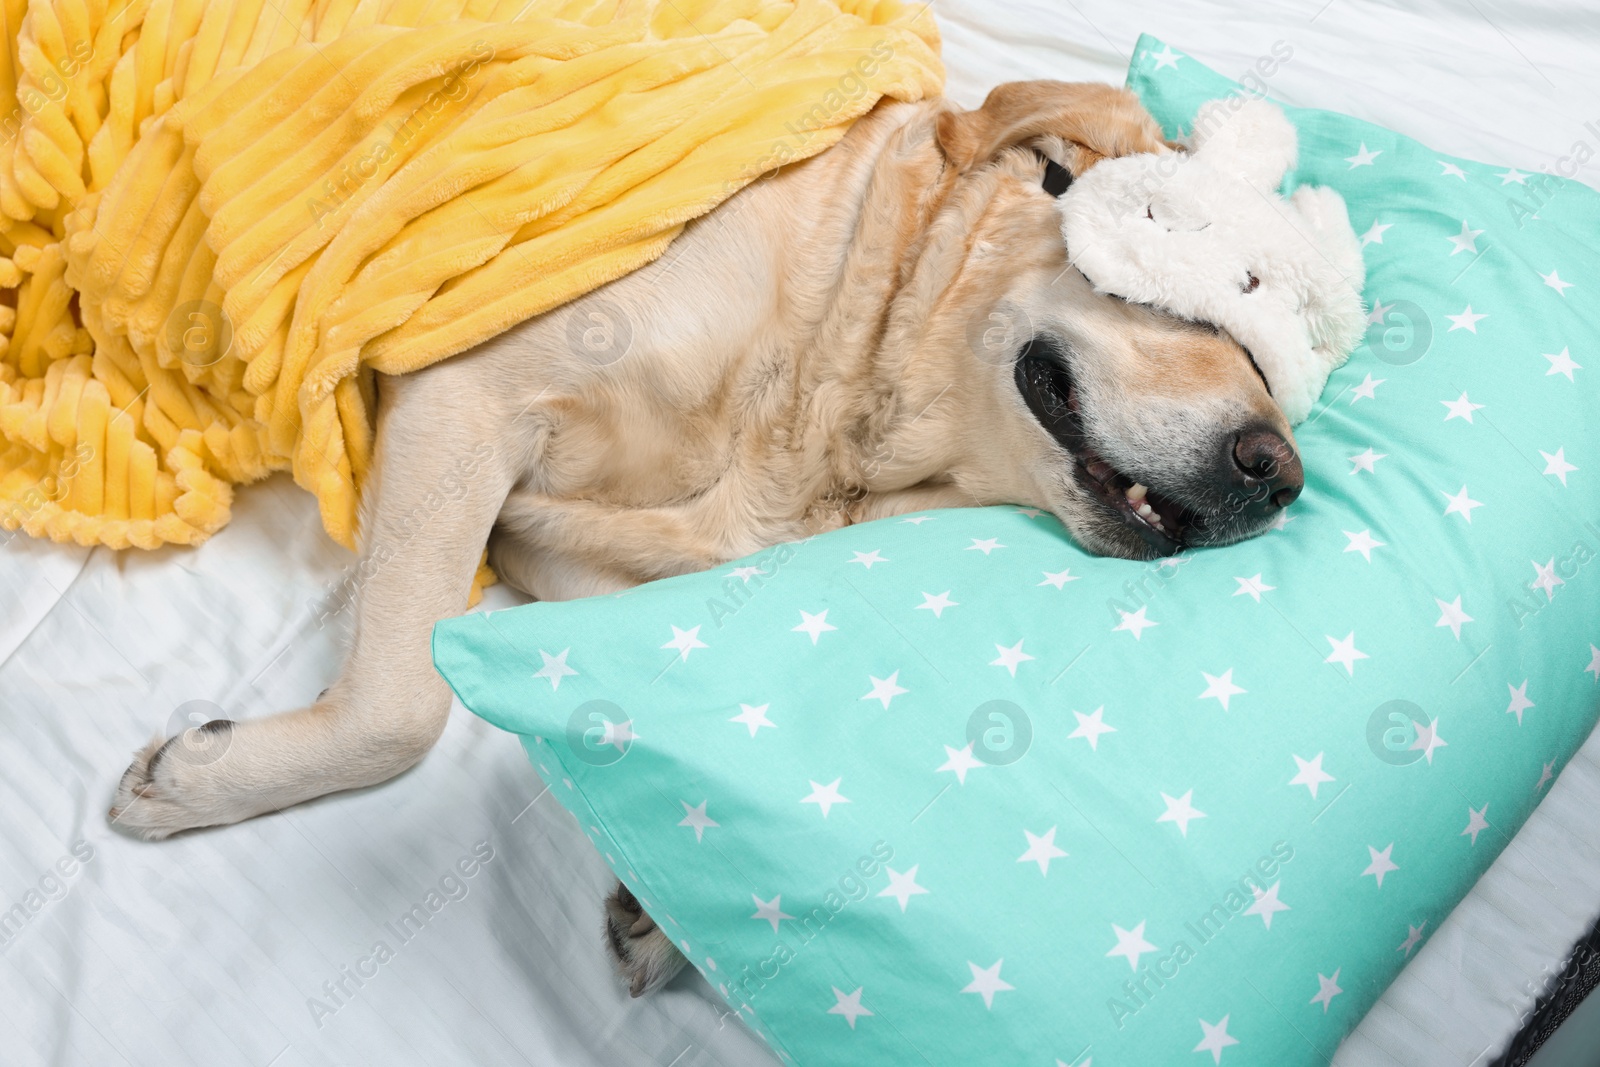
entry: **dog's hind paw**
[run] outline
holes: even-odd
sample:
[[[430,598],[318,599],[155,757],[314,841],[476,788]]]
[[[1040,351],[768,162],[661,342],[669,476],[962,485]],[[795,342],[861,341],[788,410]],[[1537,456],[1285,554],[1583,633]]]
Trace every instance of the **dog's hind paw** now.
[[[231,820],[213,815],[214,805],[205,802],[203,789],[197,789],[192,779],[204,777],[190,773],[215,761],[226,748],[234,723],[227,720],[216,720],[162,741],[159,737],[135,753],[133,760],[120,779],[107,819],[116,830],[147,840],[161,840],[177,832]]]
[[[631,996],[640,997],[655,990],[675,976],[686,964],[686,959],[645,911],[631,891],[619,881],[604,903],[604,929],[606,945],[624,979],[628,981]]]

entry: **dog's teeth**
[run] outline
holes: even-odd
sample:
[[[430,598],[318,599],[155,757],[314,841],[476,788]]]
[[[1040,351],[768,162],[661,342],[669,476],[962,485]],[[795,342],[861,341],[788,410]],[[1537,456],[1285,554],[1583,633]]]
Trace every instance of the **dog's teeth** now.
[[[1127,499],[1135,502],[1144,500],[1148,491],[1146,486],[1136,483],[1125,491]]]
[[[1144,517],[1148,518],[1153,514],[1153,510],[1148,503],[1141,503],[1137,509],[1138,514]]]

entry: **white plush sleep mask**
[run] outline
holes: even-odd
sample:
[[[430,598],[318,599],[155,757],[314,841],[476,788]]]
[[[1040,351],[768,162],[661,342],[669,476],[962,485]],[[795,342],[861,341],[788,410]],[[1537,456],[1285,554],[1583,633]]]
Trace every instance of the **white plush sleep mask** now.
[[[1198,110],[1190,150],[1138,154],[1101,160],[1078,178],[1055,182],[1069,259],[1100,291],[1220,326],[1250,352],[1291,425],[1307,418],[1331,371],[1344,363],[1364,335],[1366,314],[1361,299],[1365,265],[1340,194],[1326,187],[1302,186],[1287,198],[1276,191],[1298,156],[1296,131],[1279,108],[1263,100],[1234,97],[1208,102]]]

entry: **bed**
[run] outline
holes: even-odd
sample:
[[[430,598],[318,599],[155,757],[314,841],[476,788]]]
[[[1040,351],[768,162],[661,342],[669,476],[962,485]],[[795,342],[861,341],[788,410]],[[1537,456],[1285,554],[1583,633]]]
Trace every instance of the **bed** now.
[[[458,708],[438,747],[419,767],[386,786],[327,799],[245,825],[146,846],[108,830],[102,812],[130,750],[150,736],[215,716],[241,718],[303,703],[335,677],[350,618],[330,611],[352,558],[322,535],[313,500],[281,476],[239,493],[234,522],[201,549],[117,555],[10,537],[0,549],[0,916],[0,1011],[6,1063],[269,1065],[372,1063],[747,1065],[777,1062],[692,973],[649,1000],[630,1001],[600,951],[600,899],[612,876],[572,819],[543,791],[515,742]],[[1600,41],[1600,16],[1527,3],[1455,9],[1342,1],[1257,5],[1245,16],[1220,3],[1192,3],[1176,13],[1152,3],[1013,3],[937,0],[952,97],[971,106],[997,81],[1036,76],[1120,82],[1137,33],[1153,31],[1225,73],[1241,72],[1278,40],[1294,48],[1270,85],[1284,101],[1342,110],[1418,137],[1443,151],[1537,170],[1600,138],[1592,57]],[[1591,816],[1600,801],[1600,743],[1590,740],[1512,844],[1341,1048],[1338,1064],[1488,1064],[1520,1028],[1538,993],[1566,971],[1570,948],[1600,913],[1600,833]],[[437,888],[444,903],[422,924],[399,921]],[[493,588],[487,606],[515,603],[505,588]],[[1600,187],[1600,161],[1576,175]]]

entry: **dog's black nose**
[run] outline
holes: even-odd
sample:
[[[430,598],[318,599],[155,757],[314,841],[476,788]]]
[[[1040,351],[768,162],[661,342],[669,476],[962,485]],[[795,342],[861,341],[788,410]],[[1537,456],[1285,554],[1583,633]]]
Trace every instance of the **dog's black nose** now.
[[[1236,510],[1241,513],[1261,516],[1288,506],[1300,495],[1304,485],[1304,474],[1301,460],[1291,443],[1268,426],[1248,428],[1233,439],[1230,461],[1225,464],[1228,482],[1226,489],[1237,501]]]

